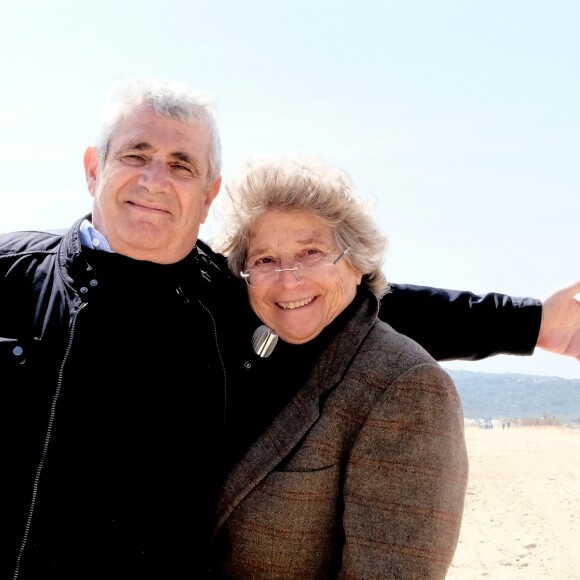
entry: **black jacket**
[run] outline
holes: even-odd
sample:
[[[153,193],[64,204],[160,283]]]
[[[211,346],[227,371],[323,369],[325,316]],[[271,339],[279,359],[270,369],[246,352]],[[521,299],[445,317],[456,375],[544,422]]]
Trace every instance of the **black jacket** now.
[[[212,500],[226,469],[220,450],[228,387],[233,373],[226,370],[228,344],[237,334],[228,332],[223,318],[226,310],[242,311],[235,301],[243,297],[241,283],[231,277],[222,259],[214,263],[211,251],[201,243],[179,264],[159,265],[80,247],[79,221],[66,233],[27,232],[0,236],[0,364],[3,418],[0,429],[0,453],[4,477],[0,508],[0,578],[86,578],[175,577],[183,571],[200,578],[213,505]]]
[[[0,235],[0,364],[3,416],[0,448],[5,476],[0,509],[0,529],[3,541],[0,559],[0,579],[34,577],[35,571],[26,572],[26,561],[45,562],[57,577],[91,577],[90,572],[110,578],[159,569],[169,574],[172,563],[158,561],[146,541],[148,525],[164,531],[153,538],[157,544],[167,542],[167,552],[184,554],[184,560],[195,560],[188,548],[199,530],[178,531],[184,514],[193,521],[205,522],[211,505],[181,505],[181,498],[191,495],[170,483],[183,480],[190,484],[188,468],[196,468],[209,492],[218,484],[207,473],[220,479],[229,465],[220,452],[220,426],[228,420],[232,389],[243,383],[255,357],[249,340],[258,323],[247,303],[244,284],[230,275],[225,260],[200,241],[190,256],[180,264],[163,266],[80,248],[79,220],[69,230],[56,232],[23,232]],[[541,302],[495,294],[477,296],[470,293],[396,284],[382,300],[379,317],[424,346],[436,359],[477,359],[501,353],[532,354],[541,321]],[[118,545],[106,548],[132,554],[112,572],[104,561],[89,570],[77,567],[74,555],[86,563],[89,547],[103,537],[117,537]],[[151,437],[130,439],[123,430],[128,414]],[[128,489],[106,479],[111,463],[134,484]],[[128,547],[126,539],[139,536],[140,530],[118,522],[125,517],[144,527],[143,539]],[[84,538],[76,526],[92,517],[102,522]],[[158,462],[167,462],[167,470],[183,469],[167,478],[155,468]],[[51,526],[57,521],[62,533],[51,542]],[[120,447],[116,441],[133,441],[134,448]],[[156,502],[164,505],[164,513],[154,511]],[[103,452],[103,456],[91,457],[88,450]],[[51,578],[44,568],[39,571],[44,580]],[[184,563],[176,555],[175,571]],[[65,561],[69,567],[66,571],[56,569]]]

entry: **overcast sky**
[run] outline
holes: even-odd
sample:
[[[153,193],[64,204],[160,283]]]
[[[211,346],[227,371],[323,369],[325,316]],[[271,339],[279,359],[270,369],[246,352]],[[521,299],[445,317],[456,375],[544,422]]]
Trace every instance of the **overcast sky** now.
[[[580,1],[495,0],[345,1],[164,0],[78,2],[74,0],[9,2],[2,10],[0,101],[0,231],[28,228],[65,228],[92,207],[84,182],[82,158],[85,147],[92,144],[96,119],[106,92],[115,81],[127,77],[165,77],[215,94],[224,147],[224,179],[232,174],[246,156],[267,153],[313,152],[348,170],[362,190],[376,198],[376,217],[391,240],[384,272],[393,281],[541,298],[580,277]],[[571,359],[539,352],[530,357],[496,357],[479,363],[459,362],[443,366],[492,372],[518,372],[580,378],[580,364]],[[210,238],[217,225],[212,215],[202,230],[202,237]]]

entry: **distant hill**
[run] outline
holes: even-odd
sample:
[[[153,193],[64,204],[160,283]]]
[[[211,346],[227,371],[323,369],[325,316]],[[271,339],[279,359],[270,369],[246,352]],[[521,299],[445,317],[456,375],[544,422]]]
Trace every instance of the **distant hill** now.
[[[553,416],[562,421],[580,421],[580,379],[568,379],[557,377],[506,373],[500,374],[445,369],[454,380],[462,400],[465,418],[473,419],[487,417],[496,419],[507,418],[540,418],[546,416]]]

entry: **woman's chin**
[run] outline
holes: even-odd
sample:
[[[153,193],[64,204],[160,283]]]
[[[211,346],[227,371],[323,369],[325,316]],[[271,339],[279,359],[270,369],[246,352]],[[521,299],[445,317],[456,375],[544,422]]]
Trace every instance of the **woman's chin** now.
[[[282,329],[278,331],[274,329],[274,330],[281,340],[290,344],[297,344],[295,345],[303,344],[310,341],[316,337],[321,331],[313,331],[309,333],[303,332],[294,332],[286,331]]]

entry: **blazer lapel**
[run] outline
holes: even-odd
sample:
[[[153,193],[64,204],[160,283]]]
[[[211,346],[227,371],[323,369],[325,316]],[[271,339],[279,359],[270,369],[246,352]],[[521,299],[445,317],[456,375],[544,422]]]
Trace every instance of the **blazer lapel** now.
[[[290,453],[314,422],[318,419],[319,413],[318,397],[308,398],[301,396],[295,396],[274,421],[256,441],[230,472],[220,494],[218,505],[218,519],[216,527],[216,532],[242,499],[269,473]]]
[[[341,338],[345,333],[348,337],[349,353],[355,353],[373,325],[369,320],[369,311],[376,313],[378,309],[378,301],[373,297],[365,301],[359,310],[331,342],[318,361],[305,385],[301,388],[273,422],[256,441],[230,472],[220,493],[217,510],[217,521],[214,531],[214,537],[229,516],[243,498],[282,461],[293,450],[320,415],[320,397],[340,382],[352,359],[339,349],[332,347],[334,343],[342,343]]]

